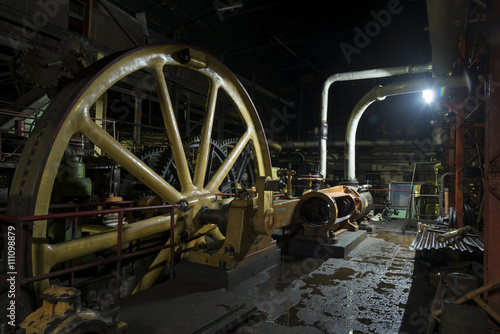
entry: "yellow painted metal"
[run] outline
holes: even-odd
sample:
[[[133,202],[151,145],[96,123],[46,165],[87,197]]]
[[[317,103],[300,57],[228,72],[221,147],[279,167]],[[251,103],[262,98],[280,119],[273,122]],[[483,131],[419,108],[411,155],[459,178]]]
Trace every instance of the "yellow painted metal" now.
[[[181,200],[195,203],[189,211],[176,213],[176,242],[180,242],[178,234],[181,230],[195,236],[202,228],[194,218],[202,205],[216,209],[218,205],[214,195],[247,143],[252,143],[257,176],[270,176],[272,172],[265,134],[254,106],[243,87],[229,70],[215,58],[192,48],[187,48],[191,61],[180,56],[186,53],[186,46],[175,44],[151,44],[113,56],[90,69],[80,81],[69,85],[55,98],[31,135],[21,158],[12,183],[8,210],[8,214],[16,216],[48,214],[52,189],[59,165],[72,136],[78,133],[85,135],[90,141],[169,204],[177,203]],[[113,85],[132,73],[143,70],[149,71],[154,79],[164,121],[181,185],[181,191],[175,189],[91,119],[89,111],[99,98]],[[206,160],[218,91],[223,90],[233,102],[246,129],[233,150],[204,188],[205,171],[204,166],[196,166],[195,179],[191,179],[163,70],[165,66],[179,66],[199,72],[208,78],[211,83],[198,158],[201,163]],[[39,221],[34,223],[32,253],[32,275],[38,275],[48,273],[53,265],[116,245],[116,233],[112,231],[58,244],[49,244],[46,239],[47,221]],[[123,231],[124,242],[170,229],[168,217],[160,216],[129,224]],[[209,233],[220,240],[223,235],[212,229]],[[166,258],[160,258],[156,261],[164,263]],[[153,280],[142,285],[147,287]]]
[[[215,192],[221,184],[228,173],[245,147],[252,135],[252,130],[251,132],[249,128],[245,133],[238,141],[214,175],[207,185],[205,189],[211,192]]]
[[[218,88],[219,88],[218,84],[211,82],[210,88],[206,106],[206,110],[203,125],[201,132],[201,139],[200,146],[198,150],[198,155],[196,161],[194,176],[194,183],[195,187],[199,189],[203,188],[205,179],[206,168],[208,160],[210,149],[210,142],[214,120]]]
[[[27,317],[20,326],[20,332],[27,334],[50,334],[77,333],[126,333],[127,325],[119,320],[119,316],[118,312],[103,314],[97,311],[81,307],[81,294],[79,290],[73,288],[60,286],[54,286],[45,290],[42,296],[43,302],[42,306]]]
[[[174,159],[176,163],[178,175],[182,190],[186,192],[190,192],[194,190],[188,166],[186,157],[182,143],[182,139],[177,124],[173,107],[171,101],[163,70],[165,63],[161,58],[154,61],[154,67],[151,72],[155,81],[161,109],[171,148]]]
[[[124,168],[139,179],[159,196],[169,203],[177,203],[182,197],[179,191],[178,191],[148,166],[122,145],[94,122],[86,117],[81,123],[79,131],[85,135],[90,140],[99,147]]]
[[[256,184],[256,188],[258,193],[257,200],[258,200],[256,216],[252,219],[252,228],[254,232],[259,235],[272,235],[274,231],[275,226],[274,217],[274,195],[273,191],[266,191],[266,182],[272,181],[271,177],[257,177]]]
[[[274,221],[275,219],[275,228],[278,228],[290,225],[294,223],[298,223],[298,211],[296,208],[300,200],[298,197],[294,199],[286,200],[275,200],[273,206],[275,214]]]
[[[245,195],[240,196],[232,201],[228,211],[226,232],[224,242],[217,252],[210,253],[202,249],[197,251],[190,251],[188,257],[189,261],[211,266],[216,266],[222,269],[230,270],[249,261],[259,257],[263,257],[267,254],[277,249],[276,242],[272,240],[271,235],[274,230],[274,224],[273,191],[266,191],[266,183],[272,178],[263,176],[257,178],[256,186],[257,190],[257,197],[252,197]]]

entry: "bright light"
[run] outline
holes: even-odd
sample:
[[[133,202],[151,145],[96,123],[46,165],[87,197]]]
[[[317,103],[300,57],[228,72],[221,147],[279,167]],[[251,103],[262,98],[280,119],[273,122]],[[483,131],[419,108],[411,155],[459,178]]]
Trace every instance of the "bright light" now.
[[[423,97],[424,101],[428,104],[432,102],[434,100],[435,96],[435,94],[433,90],[424,90],[423,93]]]

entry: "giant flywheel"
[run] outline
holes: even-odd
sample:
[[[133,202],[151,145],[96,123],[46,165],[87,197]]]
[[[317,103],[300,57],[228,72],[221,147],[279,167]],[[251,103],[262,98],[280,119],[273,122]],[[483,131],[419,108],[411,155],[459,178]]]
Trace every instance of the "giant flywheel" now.
[[[60,165],[68,146],[74,137],[84,138],[100,149],[111,160],[136,178],[167,204],[181,204],[175,214],[175,243],[186,248],[193,247],[206,233],[214,240],[225,239],[215,224],[198,222],[199,210],[217,210],[228,203],[216,196],[240,156],[247,153],[247,145],[252,145],[253,163],[256,177],[271,176],[271,163],[264,131],[254,106],[246,92],[233,74],[220,62],[212,56],[189,46],[177,44],[152,44],[109,56],[94,64],[59,92],[52,101],[30,136],[19,163],[12,183],[7,214],[14,216],[44,215],[48,213],[54,186]],[[175,165],[177,186],[173,186],[151,166],[144,162],[105,130],[92,116],[91,111],[98,100],[117,83],[134,77],[137,73],[148,74],[153,81],[171,154]],[[49,221],[34,221],[31,238],[27,237],[24,241],[22,275],[26,277],[49,273],[54,266],[116,246],[116,236],[113,230],[56,243],[48,238]],[[182,136],[172,103],[173,97],[167,83],[166,72],[172,67],[196,72],[207,78],[209,83],[204,112],[199,133],[199,141],[194,167],[189,162],[184,149]],[[231,100],[243,125],[243,131],[231,148],[212,171],[206,167],[211,161],[214,121],[218,98],[221,92]],[[144,238],[153,234],[168,231],[170,224],[170,215],[159,214],[133,222],[123,230],[123,242]],[[170,260],[168,252],[160,252],[134,289],[138,291],[153,284],[161,272],[164,264]],[[22,303],[26,313],[31,311],[35,304],[35,297],[48,286],[49,282],[45,280],[33,286],[23,288]]]

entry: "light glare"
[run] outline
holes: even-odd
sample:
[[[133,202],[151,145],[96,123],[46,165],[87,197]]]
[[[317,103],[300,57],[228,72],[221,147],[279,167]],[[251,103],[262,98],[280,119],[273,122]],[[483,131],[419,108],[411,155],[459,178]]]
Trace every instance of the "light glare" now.
[[[424,90],[423,93],[423,97],[424,101],[428,104],[432,102],[434,100],[435,96],[435,94],[433,90]]]

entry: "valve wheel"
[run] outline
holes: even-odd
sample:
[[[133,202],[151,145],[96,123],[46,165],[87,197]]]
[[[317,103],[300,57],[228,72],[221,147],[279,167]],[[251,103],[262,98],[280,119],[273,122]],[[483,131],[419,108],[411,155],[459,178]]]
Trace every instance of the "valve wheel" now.
[[[81,134],[149,188],[167,203],[190,202],[190,198],[197,198],[197,202],[206,205],[214,202],[219,187],[248,143],[252,143],[256,175],[261,176],[271,176],[271,163],[264,131],[254,106],[243,87],[232,73],[214,57],[186,45],[161,43],[148,45],[109,56],[93,64],[58,93],[37,123],[34,131],[29,138],[16,170],[11,187],[7,214],[15,216],[43,215],[48,213],[53,184],[64,153],[72,137],[76,134]],[[90,117],[90,110],[97,100],[116,83],[132,73],[149,71],[154,81],[166,132],[178,175],[180,191],[171,185],[109,134]],[[191,175],[165,77],[164,68],[170,66],[181,67],[198,72],[208,78],[209,84],[196,164],[193,175]],[[47,239],[47,221],[38,221],[33,224],[33,238],[26,237],[23,241],[21,276],[26,277],[48,273],[54,265],[116,245],[116,233],[104,233],[49,245]],[[219,91],[224,91],[234,105],[246,129],[209,181],[205,180],[211,137]],[[140,238],[144,235],[170,230],[169,217],[159,216],[130,224],[123,234],[124,242]],[[175,243],[180,242],[179,235],[181,230],[187,231],[193,235],[200,232],[192,222],[199,207],[184,212],[177,210],[175,232]],[[33,286],[23,288],[20,307],[26,312],[31,312],[35,305],[33,297],[49,286],[46,280]],[[152,284],[143,282],[141,289]],[[156,230],[150,228],[153,224]]]

